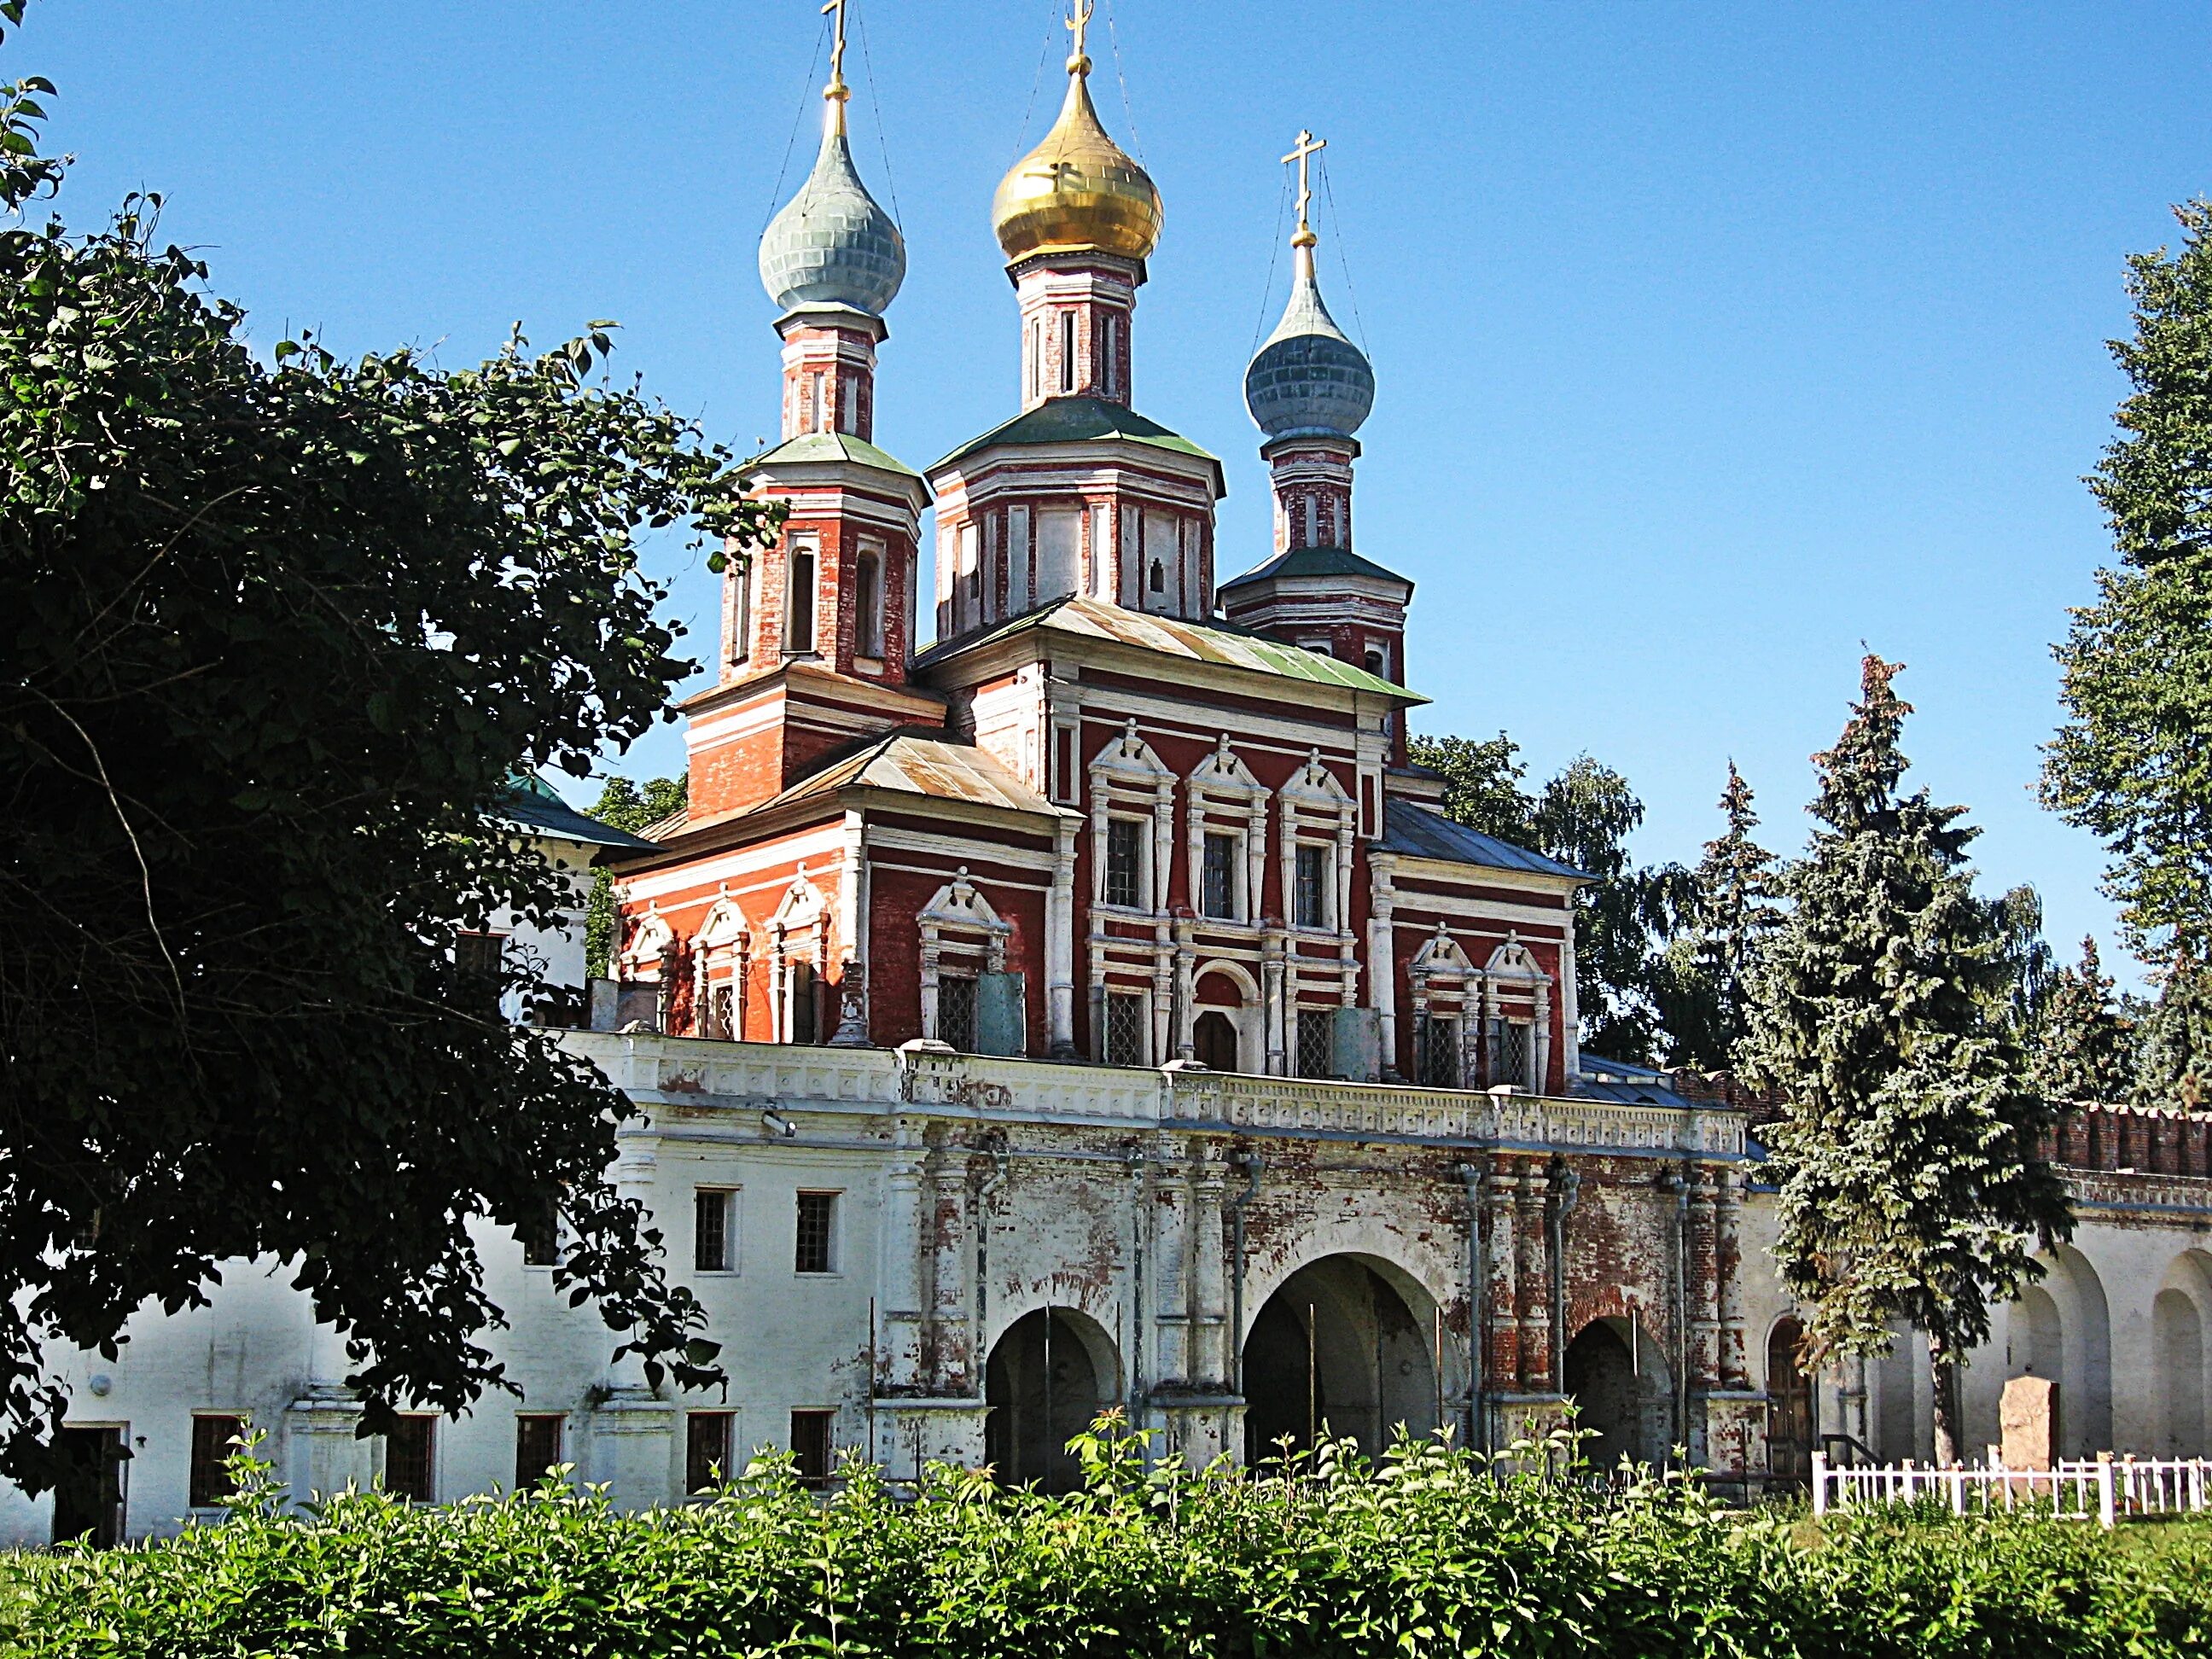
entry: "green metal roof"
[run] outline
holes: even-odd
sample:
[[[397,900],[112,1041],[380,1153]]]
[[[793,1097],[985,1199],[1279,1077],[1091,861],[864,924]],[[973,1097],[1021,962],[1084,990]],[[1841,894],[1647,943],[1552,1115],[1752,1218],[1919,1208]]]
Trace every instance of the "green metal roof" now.
[[[1256,632],[1211,621],[1203,623],[1132,611],[1085,596],[1069,596],[995,627],[932,647],[913,660],[916,671],[967,651],[1040,629],[1076,638],[1110,641],[1161,654],[1385,696],[1404,704],[1423,703],[1429,700],[1346,662],[1283,642]]]
[[[793,464],[850,462],[910,478],[920,478],[920,475],[870,442],[846,434],[818,431],[791,438],[748,464],[749,467],[775,464]]]
[[[980,452],[994,447],[1047,445],[1121,440],[1219,465],[1218,459],[1195,444],[1124,405],[1096,398],[1074,396],[1051,398],[953,451],[930,470],[933,472],[955,465]]]
[[[1308,547],[1291,550],[1219,586],[1223,592],[1246,584],[1279,578],[1351,576],[1391,581],[1412,586],[1410,580],[1346,549]]]

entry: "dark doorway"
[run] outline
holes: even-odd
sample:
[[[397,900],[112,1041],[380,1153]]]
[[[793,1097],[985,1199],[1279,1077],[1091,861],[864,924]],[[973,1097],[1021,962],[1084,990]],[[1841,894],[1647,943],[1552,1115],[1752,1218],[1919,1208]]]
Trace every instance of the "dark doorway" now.
[[[1312,1445],[1317,1431],[1354,1442],[1370,1457],[1387,1449],[1401,1423],[1415,1437],[1433,1431],[1439,1421],[1432,1316],[1418,1316],[1396,1285],[1361,1257],[1338,1255],[1307,1265],[1285,1280],[1255,1316],[1244,1350],[1245,1456],[1251,1466]]]
[[[1776,1324],[1768,1340],[1766,1360],[1769,1467],[1776,1480],[1802,1486],[1808,1481],[1815,1430],[1812,1382],[1800,1364],[1798,1355],[1803,1333],[1799,1321],[1787,1316]]]
[[[128,1456],[125,1430],[120,1426],[64,1427],[57,1444],[62,1467],[53,1495],[53,1542],[81,1541],[99,1547],[113,1547],[121,1541],[124,1524],[123,1467]]]
[[[1048,1492],[1073,1492],[1083,1484],[1080,1462],[1066,1449],[1067,1440],[1088,1430],[1115,1391],[1109,1346],[1103,1332],[1079,1313],[1056,1309],[1031,1312],[1011,1326],[993,1348],[986,1371],[986,1455],[1002,1481],[1012,1486],[1034,1483]]]
[[[1229,1073],[1239,1072],[1239,1044],[1236,1025],[1231,1016],[1216,1009],[1201,1012],[1196,1019],[1194,1033],[1195,1059],[1212,1070]]]
[[[1623,1456],[1658,1468],[1666,1462],[1672,1437],[1672,1389],[1662,1352],[1647,1334],[1620,1318],[1592,1321],[1567,1347],[1564,1358],[1563,1388],[1580,1408],[1577,1426],[1595,1435],[1583,1444],[1583,1455],[1595,1469],[1611,1473]]]

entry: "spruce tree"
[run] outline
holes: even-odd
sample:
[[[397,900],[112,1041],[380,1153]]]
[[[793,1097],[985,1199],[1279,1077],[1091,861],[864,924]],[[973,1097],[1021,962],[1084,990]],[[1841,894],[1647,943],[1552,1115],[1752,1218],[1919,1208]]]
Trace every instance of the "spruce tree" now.
[[[2113,981],[2103,973],[2094,938],[2084,938],[2079,967],[2061,967],[2051,977],[2039,1018],[2034,1025],[2031,1081],[2046,1100],[2055,1103],[2111,1103],[2128,1098],[2134,1087],[2134,1032],[2115,1003]]]
[[[1673,1063],[1716,1068],[1729,1066],[1746,1033],[1746,982],[1762,942],[1784,919],[1774,901],[1778,890],[1778,861],[1752,836],[1760,820],[1753,808],[1753,793],[1731,760],[1720,805],[1727,827],[1721,836],[1705,844],[1701,861],[1689,875],[1683,925],[1665,951],[1656,997]]]
[[[2142,1019],[2137,1058],[2136,1098],[2143,1105],[2202,1111],[2212,1092],[2212,970],[2191,956],[2179,957],[2166,973],[2159,997]]]
[[[1861,697],[1835,749],[1814,757],[1820,776],[1812,848],[1784,879],[1793,911],[1761,952],[1744,1056],[1753,1080],[1780,1090],[1791,1109],[1770,1134],[1774,1172],[1780,1182],[1778,1259],[1787,1285],[1803,1309],[1811,1356],[1886,1352],[1899,1320],[1924,1333],[1934,1385],[1936,1458],[1949,1463],[1958,1450],[1956,1367],[1988,1334],[1990,1304],[2039,1275],[2034,1243],[2071,1232],[2063,1188],[2036,1146],[2052,1115],[2023,1079],[2024,1061],[2004,1016],[2009,979],[1989,906],[1973,894],[1964,807],[1934,805],[1926,790],[1902,795],[1901,725],[1910,708],[1891,688],[1899,666],[1867,655]]]

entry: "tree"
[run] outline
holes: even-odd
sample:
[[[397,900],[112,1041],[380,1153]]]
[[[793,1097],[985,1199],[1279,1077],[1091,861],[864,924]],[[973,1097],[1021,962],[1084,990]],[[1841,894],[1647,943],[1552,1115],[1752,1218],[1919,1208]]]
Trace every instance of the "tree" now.
[[[1751,834],[1759,823],[1752,791],[1731,761],[1720,803],[1726,826],[1723,836],[1705,844],[1700,863],[1689,873],[1682,923],[1662,954],[1656,999],[1671,1062],[1716,1069],[1728,1067],[1747,1032],[1746,987],[1763,942],[1782,921],[1784,915],[1774,901],[1778,890],[1779,863]]]
[[[1792,912],[1766,944],[1753,984],[1746,1072],[1790,1103],[1788,1115],[1771,1131],[1773,1172],[1780,1182],[1778,1259],[1786,1285],[1807,1311],[1808,1358],[1887,1349],[1893,1320],[1924,1333],[1934,1387],[1936,1458],[1948,1464],[1958,1452],[1956,1367],[1989,1331],[1990,1305],[2039,1274],[2033,1244],[2071,1231],[2063,1187],[2036,1150],[2054,1115],[2027,1084],[2005,1012],[2009,979],[1989,907],[1974,895],[1965,849],[1977,832],[1962,822],[1966,809],[1899,793],[1907,763],[1898,744],[1907,706],[1891,687],[1899,666],[1866,656],[1861,698],[1835,749],[1814,757],[1820,775],[1812,847],[1784,882]]]
[[[2023,1047],[2031,1045],[2051,992],[2057,968],[2055,956],[2043,936],[2043,908],[2039,895],[2031,884],[2015,885],[1990,904],[1990,923],[1996,941],[1997,958],[2006,972],[2005,1012],[2014,1036]]]
[[[1408,751],[1413,763],[1440,774],[1446,782],[1442,813],[1448,819],[1514,844],[1534,847],[1537,837],[1534,824],[1536,803],[1521,787],[1528,768],[1518,758],[1518,744],[1502,731],[1492,739],[1473,739],[1455,736],[1411,738]]]
[[[2212,201],[2199,198],[2174,210],[2184,235],[2179,251],[2134,254],[2129,261],[2135,334],[2110,346],[2133,388],[2116,413],[2119,431],[2089,482],[2112,526],[2119,566],[2099,572],[2099,601],[2075,612],[2068,640],[2057,648],[2067,720],[2047,750],[2043,788],[2045,803],[2106,841],[2112,854],[2107,888],[2120,902],[2131,943],[2160,962],[2205,957],[2212,945]]]
[[[495,1323],[471,1221],[520,1230],[557,1210],[567,1241],[556,1282],[589,1299],[653,1376],[714,1377],[697,1304],[663,1278],[657,1233],[607,1180],[626,1098],[548,1036],[488,1014],[482,974],[456,961],[456,937],[505,908],[550,926],[566,902],[562,881],[501,819],[508,779],[551,766],[577,775],[661,719],[669,688],[689,670],[636,563],[640,532],[673,525],[741,557],[767,526],[742,495],[732,456],[640,392],[590,382],[607,328],[541,355],[517,337],[482,367],[444,373],[409,349],[345,362],[309,337],[255,356],[239,307],[210,295],[203,263],[157,240],[150,196],[86,236],[52,223],[0,232],[0,757],[9,827],[0,856],[0,1470],[36,1486],[52,1472],[42,1440],[65,1406],[40,1359],[56,1340],[114,1353],[135,1309],[198,1304],[225,1261],[273,1258],[339,1330],[369,1431],[400,1401],[454,1411],[506,1378],[477,1337]],[[17,92],[6,131],[25,143],[39,113]],[[26,169],[7,163],[0,179],[21,207]]]
[[[2203,1110],[2212,1086],[2212,970],[2191,956],[2182,956],[2172,963],[2164,975],[2158,996],[2141,1021],[2135,1096],[2144,1105]]]
[[[602,823],[635,834],[682,810],[688,803],[688,776],[650,778],[641,786],[619,775],[608,777],[591,815]],[[586,909],[586,970],[589,977],[606,977],[618,944],[618,921],[611,872],[602,867],[594,870]]]
[[[2030,1080],[2048,1101],[2076,1103],[2113,1103],[2130,1097],[2134,1086],[2134,1034],[2130,1023],[2114,1003],[2114,981],[2103,973],[2095,939],[2084,937],[2080,966],[2057,969],[2035,1026]]]

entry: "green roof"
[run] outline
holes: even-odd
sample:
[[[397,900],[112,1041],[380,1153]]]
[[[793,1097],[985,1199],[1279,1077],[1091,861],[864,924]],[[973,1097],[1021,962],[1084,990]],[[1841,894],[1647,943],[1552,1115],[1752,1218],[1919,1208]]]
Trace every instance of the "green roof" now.
[[[975,454],[994,447],[1048,445],[1121,440],[1200,459],[1219,467],[1218,459],[1194,443],[1126,406],[1097,398],[1072,396],[1051,398],[962,446],[935,465],[933,472],[957,464]]]
[[[1222,592],[1250,583],[1279,578],[1313,578],[1348,576],[1398,582],[1411,587],[1411,580],[1347,549],[1305,547],[1278,554],[1259,566],[1219,586]]]
[[[993,628],[934,646],[914,659],[916,671],[957,654],[1036,629],[1085,639],[1108,641],[1161,654],[1385,696],[1404,704],[1425,703],[1428,699],[1334,657],[1290,645],[1255,631],[1211,621],[1203,623],[1133,611],[1086,596],[1068,596]]]
[[[865,465],[906,477],[918,478],[920,475],[870,442],[846,434],[818,431],[791,438],[748,464],[749,467],[766,465],[846,462]]]

